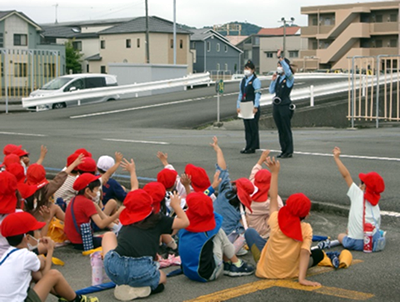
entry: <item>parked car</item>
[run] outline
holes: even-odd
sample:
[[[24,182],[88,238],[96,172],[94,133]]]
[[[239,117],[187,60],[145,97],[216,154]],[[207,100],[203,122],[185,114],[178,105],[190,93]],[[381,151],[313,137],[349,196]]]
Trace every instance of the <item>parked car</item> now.
[[[58,77],[45,84],[43,87],[30,93],[29,97],[37,97],[67,93],[79,90],[97,88],[111,86],[118,86],[116,76],[112,75],[98,74],[71,74]],[[57,109],[78,104],[78,101],[82,104],[102,102],[120,99],[120,95],[115,95],[107,96],[99,98],[90,98],[79,100],[68,102],[55,103],[42,106],[42,109]],[[30,107],[27,109],[36,109],[36,107]]]

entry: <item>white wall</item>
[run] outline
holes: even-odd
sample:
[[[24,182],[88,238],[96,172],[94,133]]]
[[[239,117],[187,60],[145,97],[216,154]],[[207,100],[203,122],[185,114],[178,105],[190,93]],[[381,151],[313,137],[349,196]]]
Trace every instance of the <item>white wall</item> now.
[[[27,39],[29,40],[28,25],[28,23],[19,17],[15,15],[13,15],[5,19],[4,32],[4,48],[15,48],[28,49],[29,42],[27,40],[27,46],[14,46],[14,33],[17,34],[25,34],[27,35]]]

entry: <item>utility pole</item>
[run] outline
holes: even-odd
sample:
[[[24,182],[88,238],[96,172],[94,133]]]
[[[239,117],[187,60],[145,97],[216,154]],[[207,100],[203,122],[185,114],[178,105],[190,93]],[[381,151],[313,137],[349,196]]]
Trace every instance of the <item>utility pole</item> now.
[[[150,60],[149,43],[149,24],[148,7],[148,0],[145,0],[145,4],[146,22],[146,56],[146,63],[150,64]]]
[[[282,51],[283,57],[286,57],[285,53],[286,49],[286,24],[290,22],[291,23],[293,23],[295,19],[292,17],[291,16],[290,20],[286,20],[283,16],[280,21],[277,22],[283,22],[283,47]]]
[[[176,41],[176,0],[173,0],[173,64],[176,65],[177,56]]]

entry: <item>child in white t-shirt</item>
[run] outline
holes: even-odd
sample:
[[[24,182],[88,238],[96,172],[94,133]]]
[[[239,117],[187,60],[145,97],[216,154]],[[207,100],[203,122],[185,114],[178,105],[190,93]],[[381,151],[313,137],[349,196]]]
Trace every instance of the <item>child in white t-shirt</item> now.
[[[374,227],[373,236],[373,250],[377,252],[377,246],[376,244],[379,238],[382,237],[383,233],[380,229],[381,218],[380,217],[380,211],[378,203],[380,198],[380,194],[384,191],[385,186],[382,178],[377,172],[370,172],[366,174],[360,173],[359,177],[362,183],[358,186],[355,184],[349,172],[340,159],[341,150],[337,146],[333,150],[334,159],[342,176],[345,180],[349,188],[347,195],[350,199],[351,203],[350,207],[347,233],[342,233],[338,235],[338,240],[346,249],[362,251],[364,244],[364,223],[370,223]]]
[[[54,248],[54,243],[50,238],[46,237],[41,239],[42,243],[47,247],[47,257],[45,258],[38,256],[27,249],[28,243],[28,237],[32,235],[33,231],[41,229],[45,226],[45,222],[39,222],[30,214],[25,212],[9,214],[2,222],[1,227],[1,235],[6,238],[10,246],[6,252],[0,259],[0,301],[11,301],[20,302],[28,300],[31,301],[45,301],[50,292],[60,297],[59,301],[90,302],[95,302],[99,299],[77,295],[68,283],[62,274],[57,270],[52,270],[51,265]],[[29,287],[32,280],[36,283],[33,288]]]

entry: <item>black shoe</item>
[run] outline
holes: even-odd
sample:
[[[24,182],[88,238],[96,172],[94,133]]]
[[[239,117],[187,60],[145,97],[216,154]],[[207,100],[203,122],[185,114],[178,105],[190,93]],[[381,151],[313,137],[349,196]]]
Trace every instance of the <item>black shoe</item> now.
[[[250,154],[255,153],[255,149],[247,149],[249,150],[244,150],[243,154]]]
[[[280,154],[275,157],[280,158],[283,156],[283,153]]]
[[[293,156],[293,154],[291,153],[289,154],[283,154],[282,153],[281,158],[292,158]]]
[[[247,151],[246,150],[245,148],[241,150],[240,153],[243,154]]]

